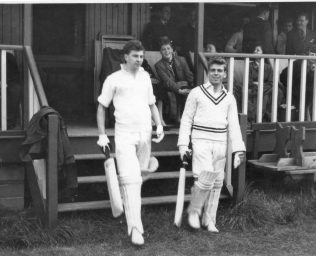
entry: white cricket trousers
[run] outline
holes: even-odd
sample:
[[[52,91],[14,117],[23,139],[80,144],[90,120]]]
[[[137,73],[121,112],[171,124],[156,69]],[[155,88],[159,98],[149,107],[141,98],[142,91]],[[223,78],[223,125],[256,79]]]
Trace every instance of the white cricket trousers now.
[[[115,148],[121,189],[128,231],[129,236],[135,227],[140,233],[144,233],[141,217],[141,187],[142,183],[141,170],[146,170],[148,168],[151,150],[151,131],[141,132],[137,132],[115,131]]]
[[[196,212],[201,215],[204,206],[204,211],[202,221],[203,226],[207,226],[210,221],[216,222],[216,216],[221,189],[223,184],[225,164],[226,164],[226,154],[227,146],[226,142],[221,142],[205,140],[199,140],[197,139],[192,141],[193,154],[192,161],[192,169],[195,180],[194,186],[192,188],[192,195],[189,207],[188,208],[188,213],[192,212]]]

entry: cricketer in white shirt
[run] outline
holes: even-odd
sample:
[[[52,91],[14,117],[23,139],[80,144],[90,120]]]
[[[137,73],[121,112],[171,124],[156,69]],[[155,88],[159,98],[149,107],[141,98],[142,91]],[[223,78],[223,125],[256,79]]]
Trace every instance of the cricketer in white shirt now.
[[[99,139],[97,143],[103,149],[109,145],[109,140],[106,134],[105,127],[105,112],[113,100],[115,111],[115,150],[122,196],[129,235],[133,244],[138,245],[144,244],[144,240],[142,235],[144,231],[141,219],[141,188],[142,182],[141,171],[149,171],[152,158],[150,156],[152,131],[151,120],[153,119],[157,127],[157,139],[152,139],[156,142],[160,142],[164,136],[163,129],[157,108],[155,104],[155,99],[151,82],[149,75],[141,66],[143,61],[144,49],[140,41],[134,40],[130,40],[123,48],[126,63],[121,65],[121,69],[107,77],[103,85],[101,94],[98,98],[99,105],[97,112],[97,119],[99,134]]]

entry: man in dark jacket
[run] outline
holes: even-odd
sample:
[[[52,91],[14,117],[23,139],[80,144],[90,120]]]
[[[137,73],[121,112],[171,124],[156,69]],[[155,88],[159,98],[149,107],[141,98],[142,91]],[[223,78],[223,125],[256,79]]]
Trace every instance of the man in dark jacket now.
[[[307,48],[311,46],[316,43],[316,32],[312,30],[309,30],[307,27],[309,20],[308,15],[305,13],[300,13],[297,18],[296,25],[297,25],[296,29],[293,30],[288,33],[287,37],[286,54],[295,55],[303,55]]]
[[[171,119],[178,121],[180,120],[180,115],[185,103],[186,98],[190,91],[193,87],[193,75],[189,68],[187,63],[183,57],[177,56],[174,55],[173,48],[169,39],[161,40],[161,46],[160,51],[163,58],[155,64],[155,68],[161,82],[165,89],[168,93],[170,102],[170,109]]]
[[[260,41],[263,45],[263,51],[267,54],[274,54],[273,38],[273,34],[270,22],[269,21],[270,10],[268,5],[264,4],[258,5],[258,16],[253,19],[244,27],[243,34],[243,44],[242,51],[245,53],[252,53],[253,51],[252,47],[254,43]]]

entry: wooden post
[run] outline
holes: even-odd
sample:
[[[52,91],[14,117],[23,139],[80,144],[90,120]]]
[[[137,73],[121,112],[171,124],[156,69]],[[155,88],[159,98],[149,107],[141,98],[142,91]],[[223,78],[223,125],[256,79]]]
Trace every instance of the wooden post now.
[[[279,59],[275,59],[274,66],[273,77],[273,81],[272,98],[272,106],[271,121],[276,123],[277,119],[278,99],[278,90],[279,72]]]
[[[302,60],[301,69],[301,73],[300,90],[300,98],[299,115],[299,121],[301,122],[305,120],[305,106],[306,88],[306,78],[307,64],[307,60],[305,59]]]
[[[260,58],[259,67],[258,83],[257,102],[257,115],[256,120],[257,118],[257,123],[262,123],[262,116],[263,100],[263,96],[264,78],[264,58]]]
[[[197,4],[196,5],[196,14],[197,12],[196,29],[195,39],[194,61],[195,65],[194,66],[196,76],[195,77],[195,85],[200,85],[204,83],[204,71],[203,66],[200,60],[199,61],[198,53],[203,51],[203,44],[204,24],[204,3],[199,3]]]
[[[244,73],[243,88],[242,105],[242,112],[243,114],[247,115],[248,111],[248,97],[249,81],[249,63],[250,61],[248,57],[246,58],[245,59],[245,66]]]
[[[49,228],[53,228],[57,224],[58,208],[58,183],[57,176],[58,162],[57,164],[58,158],[58,131],[59,121],[57,115],[48,115],[48,151],[47,172],[46,179],[47,189],[46,193],[47,197],[46,204],[46,221],[45,225]]]
[[[1,115],[0,113],[1,119],[1,128],[0,130],[4,131],[7,130],[7,67],[6,62],[7,64],[7,59],[6,57],[7,51],[3,50],[1,50],[1,83],[0,81],[1,87],[1,99],[0,97],[1,105]]]
[[[237,203],[241,201],[243,197],[245,189],[246,175],[246,161],[245,161],[238,167],[240,168],[235,169],[232,175],[233,177],[232,181],[233,183],[233,199],[234,203]],[[239,119],[242,136],[245,145],[247,145],[247,115],[241,114],[239,114]]]
[[[23,45],[27,45],[32,46],[32,19],[33,15],[32,10],[32,5],[30,4],[24,4],[23,7],[23,22]],[[24,94],[23,101],[23,123],[24,127],[27,125],[31,117],[29,114],[29,89],[29,78],[30,78],[28,69],[26,61],[23,61],[24,65],[23,72],[24,70],[24,85],[23,96]]]

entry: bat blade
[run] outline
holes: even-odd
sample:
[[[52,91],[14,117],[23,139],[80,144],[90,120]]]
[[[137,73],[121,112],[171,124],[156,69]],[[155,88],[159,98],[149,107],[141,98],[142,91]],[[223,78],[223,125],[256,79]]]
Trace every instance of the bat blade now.
[[[176,205],[174,221],[174,224],[178,227],[180,227],[182,222],[182,217],[184,204],[185,186],[185,181],[186,169],[182,167],[181,169],[180,167],[179,177],[178,188]]]
[[[120,216],[123,212],[123,205],[117,176],[116,171],[114,160],[113,158],[108,158],[104,163],[104,165],[106,176],[107,185],[109,194],[111,207],[113,216],[116,217]]]

